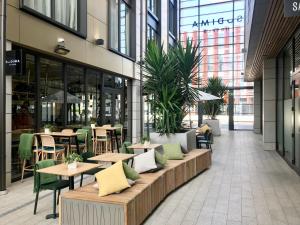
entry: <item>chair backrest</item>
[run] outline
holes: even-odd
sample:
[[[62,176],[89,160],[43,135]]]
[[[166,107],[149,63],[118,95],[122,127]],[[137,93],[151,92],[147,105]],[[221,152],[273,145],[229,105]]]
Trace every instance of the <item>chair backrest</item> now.
[[[51,147],[55,148],[55,142],[53,136],[49,135],[42,135],[40,136],[41,138],[42,148],[47,147]]]
[[[61,132],[61,133],[66,134],[73,134],[73,132],[74,134],[73,129],[63,129]]]
[[[134,150],[132,149],[127,148],[132,145],[132,143],[127,141],[126,141],[122,144],[121,153],[132,154],[134,154]]]
[[[87,159],[92,157],[96,155],[92,152],[90,151],[86,151],[88,152],[85,152],[81,154],[83,161],[84,162],[91,162]]]
[[[116,129],[117,136],[118,135],[122,135],[123,131],[123,125],[121,124],[115,124],[114,128],[115,127],[119,129]]]
[[[32,150],[33,140],[34,134],[24,133],[20,135],[19,150],[18,148],[19,154],[19,156],[21,160],[25,160],[23,159],[29,160],[32,156]]]
[[[38,191],[41,187],[41,185],[47,184],[55,181],[59,178],[55,175],[40,173],[37,172],[37,170],[49,167],[55,165],[55,161],[51,159],[48,160],[45,160],[39,161],[35,164],[34,169],[34,192]]]
[[[88,131],[85,129],[79,129],[75,132],[77,133],[77,137],[78,141],[82,142],[86,142]]]
[[[103,128],[111,128],[112,127],[111,124],[106,124],[101,127]]]
[[[105,128],[101,127],[97,127],[96,129],[95,127],[95,133],[96,137],[107,137],[107,132]]]

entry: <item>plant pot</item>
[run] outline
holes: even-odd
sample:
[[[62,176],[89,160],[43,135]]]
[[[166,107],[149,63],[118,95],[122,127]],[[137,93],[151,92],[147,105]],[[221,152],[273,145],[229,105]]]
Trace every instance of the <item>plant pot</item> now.
[[[144,146],[146,146],[150,145],[150,141],[145,141],[144,144]]]
[[[196,149],[196,131],[193,129],[192,129],[185,132],[181,133],[170,134],[169,136],[165,135],[161,135],[158,133],[150,133],[150,139],[151,143],[164,144],[170,143],[171,144],[179,143],[181,145],[183,153],[187,153],[190,151],[194,149]]]
[[[209,119],[207,119],[202,122],[206,124],[207,124],[212,128],[212,132],[214,136],[220,136],[221,134],[220,123],[218,119],[213,119],[215,120]]]
[[[44,133],[46,134],[50,134],[51,132],[50,128],[44,128]]]
[[[69,170],[72,170],[77,168],[78,166],[78,162],[76,161],[72,163],[68,163],[67,165]]]
[[[94,129],[96,126],[96,124],[91,124],[91,128]]]

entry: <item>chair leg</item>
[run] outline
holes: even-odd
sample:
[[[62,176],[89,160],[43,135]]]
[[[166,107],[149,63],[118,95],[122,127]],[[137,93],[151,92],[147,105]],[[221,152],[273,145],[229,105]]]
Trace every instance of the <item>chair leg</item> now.
[[[56,213],[56,190],[54,190],[53,195],[53,215],[57,214]]]
[[[82,187],[83,179],[83,174],[81,174],[80,185],[80,187]]]
[[[21,178],[21,182],[22,184],[23,180],[25,169],[26,164],[26,160],[27,159],[23,160],[22,173]]]
[[[37,191],[36,194],[35,202],[34,207],[34,216],[36,213],[37,207],[39,195],[39,191]]]
[[[59,204],[59,200],[61,191],[59,188],[58,192],[57,201],[57,206]]]

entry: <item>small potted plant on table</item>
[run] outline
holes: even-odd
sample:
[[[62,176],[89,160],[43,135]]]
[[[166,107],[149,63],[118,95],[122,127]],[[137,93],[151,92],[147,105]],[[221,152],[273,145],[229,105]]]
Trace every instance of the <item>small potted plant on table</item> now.
[[[146,146],[150,144],[150,138],[147,136],[143,136],[142,141],[141,139],[141,143],[145,145]]]
[[[81,156],[76,153],[73,153],[71,154],[65,158],[65,162],[70,170],[72,169],[76,169],[78,165],[78,162],[82,162],[83,160]]]
[[[91,117],[90,120],[90,124],[92,129],[94,129],[96,126],[97,119],[95,117]]]
[[[52,132],[54,126],[51,124],[45,124],[44,127],[44,133],[48,134]]]

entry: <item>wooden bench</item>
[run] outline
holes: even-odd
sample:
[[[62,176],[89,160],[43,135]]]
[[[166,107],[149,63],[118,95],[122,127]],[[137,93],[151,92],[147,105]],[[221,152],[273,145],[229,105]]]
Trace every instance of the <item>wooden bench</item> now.
[[[62,194],[60,201],[60,212],[59,223],[62,225],[80,225],[84,224],[91,225],[139,225],[144,221],[166,196],[179,187],[211,166],[211,152],[208,150],[196,149],[187,154],[183,160],[169,160],[165,168],[155,173],[149,173],[141,174],[141,178],[133,186],[118,194],[114,194],[103,197],[98,197],[98,190],[93,187],[93,183],[69,192]]]

